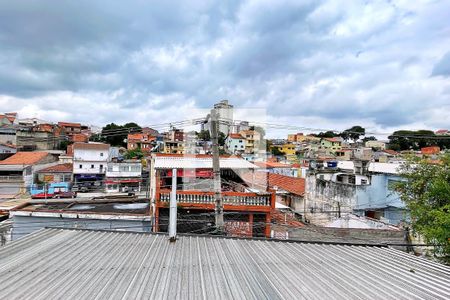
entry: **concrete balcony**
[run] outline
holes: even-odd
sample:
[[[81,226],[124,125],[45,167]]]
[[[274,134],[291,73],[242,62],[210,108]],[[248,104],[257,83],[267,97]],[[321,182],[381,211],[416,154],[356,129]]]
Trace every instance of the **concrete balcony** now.
[[[270,210],[275,201],[270,193],[264,194],[233,192],[222,192],[222,197],[225,209],[241,208],[246,207],[253,210]],[[213,208],[215,204],[214,196],[214,192],[190,191],[177,191],[177,204],[181,206],[186,206],[202,208]],[[161,190],[157,198],[157,205],[163,207],[168,206],[170,199],[170,190]]]

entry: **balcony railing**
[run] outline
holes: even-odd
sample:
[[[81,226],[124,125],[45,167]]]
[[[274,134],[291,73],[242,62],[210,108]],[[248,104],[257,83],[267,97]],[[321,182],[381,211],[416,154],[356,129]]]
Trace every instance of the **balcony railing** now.
[[[254,193],[225,192],[224,192],[222,192],[222,197],[224,205],[236,205],[259,206],[264,206],[271,207],[271,195],[269,194],[262,195]],[[215,204],[214,196],[214,192],[188,191],[177,191],[176,197],[177,199],[177,203],[207,204]],[[169,190],[165,191],[161,191],[160,194],[159,201],[165,203],[169,203],[170,199],[170,191]]]

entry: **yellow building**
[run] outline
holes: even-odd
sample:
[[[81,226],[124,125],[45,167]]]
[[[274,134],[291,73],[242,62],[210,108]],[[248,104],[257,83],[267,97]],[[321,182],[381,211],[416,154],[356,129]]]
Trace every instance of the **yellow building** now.
[[[295,155],[296,153],[295,146],[294,144],[286,143],[288,144],[276,145],[272,145],[271,148],[278,148],[278,150],[282,152],[287,156]]]

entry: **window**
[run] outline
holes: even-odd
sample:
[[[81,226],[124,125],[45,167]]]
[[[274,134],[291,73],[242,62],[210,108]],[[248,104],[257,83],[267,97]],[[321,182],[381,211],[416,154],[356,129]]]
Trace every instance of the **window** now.
[[[82,164],[80,164],[79,167],[79,169],[82,169]]]
[[[350,184],[355,184],[355,176],[349,176],[348,181]]]
[[[361,183],[362,185],[366,185],[367,184],[367,180],[363,179],[361,179]]]
[[[94,165],[92,163],[91,168],[92,169],[94,169]]]
[[[102,158],[104,154],[102,153],[100,153],[100,155]]]
[[[101,165],[100,163],[100,169],[104,168],[103,167],[102,163]]]

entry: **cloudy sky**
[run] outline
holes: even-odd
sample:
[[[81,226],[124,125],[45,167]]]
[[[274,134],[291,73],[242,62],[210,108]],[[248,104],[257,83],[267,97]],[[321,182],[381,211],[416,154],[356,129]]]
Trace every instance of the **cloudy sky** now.
[[[265,111],[267,122],[319,128],[344,129],[357,123],[375,132],[386,132],[400,128],[450,128],[450,0],[407,1],[292,0],[252,1],[158,1],[106,1],[0,0],[0,111],[18,111],[21,117],[37,117],[53,121],[78,121],[89,124],[102,125],[109,122],[121,123],[135,121],[142,125],[163,123],[194,117],[191,110],[205,108],[222,99],[227,99],[238,108],[254,108],[258,111]],[[247,115],[250,120],[259,116]]]

